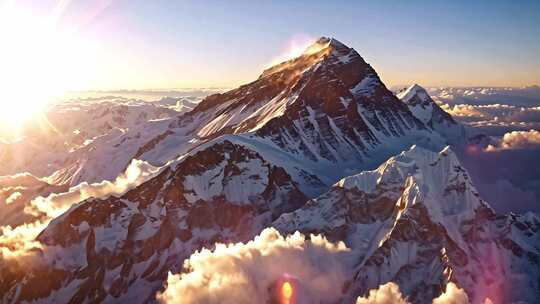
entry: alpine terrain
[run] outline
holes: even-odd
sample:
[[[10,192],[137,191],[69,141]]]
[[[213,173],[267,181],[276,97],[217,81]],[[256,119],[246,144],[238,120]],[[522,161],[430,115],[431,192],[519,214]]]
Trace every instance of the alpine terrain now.
[[[131,163],[141,161],[154,171],[141,180],[128,184],[123,191],[100,193],[68,206],[52,219],[33,241],[38,245],[31,249],[31,263],[17,263],[0,257],[0,303],[155,303],[158,294],[166,289],[168,275],[185,272],[184,260],[203,248],[214,248],[216,243],[248,242],[268,227],[274,227],[282,233],[321,233],[332,241],[343,241],[355,257],[338,302],[350,303],[382,284],[395,281],[411,303],[428,303],[445,291],[450,281],[464,289],[472,303],[480,303],[488,298],[494,303],[533,302],[540,297],[540,219],[536,214],[497,215],[477,192],[469,175],[452,150],[466,136],[463,127],[437,105],[420,86],[414,85],[395,96],[383,83],[373,68],[355,50],[332,38],[323,37],[307,48],[301,56],[266,69],[256,80],[232,90],[211,95],[178,112],[170,107],[157,109],[134,103],[107,111],[85,106],[93,124],[103,129],[88,127],[65,140],[50,144],[63,152],[27,162],[53,162],[53,167],[42,167],[35,173],[48,179],[32,178],[35,185],[27,189],[20,203],[29,205],[41,186],[44,196],[67,191],[68,186],[112,180],[128,171]],[[9,207],[10,222],[15,226],[30,220],[13,217],[12,210],[27,210],[23,207]],[[260,299],[260,303],[269,303],[271,299]]]

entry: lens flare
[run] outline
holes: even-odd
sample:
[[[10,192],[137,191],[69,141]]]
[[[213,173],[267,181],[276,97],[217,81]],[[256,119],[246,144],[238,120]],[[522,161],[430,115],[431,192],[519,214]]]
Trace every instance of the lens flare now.
[[[283,303],[289,304],[291,301],[293,294],[293,287],[291,283],[287,281],[285,281],[282,285],[281,289],[281,293],[283,298]]]

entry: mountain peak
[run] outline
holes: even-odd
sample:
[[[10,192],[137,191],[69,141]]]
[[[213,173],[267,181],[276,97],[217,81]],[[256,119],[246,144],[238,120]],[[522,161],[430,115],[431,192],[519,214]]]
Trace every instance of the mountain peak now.
[[[329,37],[325,37],[323,36],[318,39],[312,44],[306,48],[306,50],[301,54],[304,55],[310,55],[318,52],[322,50],[347,50],[347,52],[350,48],[336,39],[334,38]]]
[[[370,150],[370,145],[377,145],[380,140],[374,134],[380,132],[383,137],[409,137],[409,133],[424,133],[429,140],[421,143],[426,146],[439,148],[446,143],[442,137],[434,133],[419,120],[413,116],[406,103],[399,101],[393,93],[388,90],[372,67],[353,49],[333,38],[321,37],[306,49],[300,56],[273,66],[263,71],[258,79],[231,91],[207,97],[190,114],[191,119],[197,114],[210,113],[217,108],[216,116],[196,133],[202,138],[212,138],[225,132],[238,133],[256,131],[258,136],[271,138],[284,149],[301,153],[313,161],[321,159],[333,162],[354,159],[363,163],[362,157],[358,152]],[[337,176],[327,183],[332,183],[342,176]],[[301,129],[310,129],[311,135]],[[324,145],[318,141],[321,137]]]
[[[336,39],[327,37],[321,37],[306,48],[300,56],[293,58],[270,67],[262,72],[261,77],[264,77],[284,70],[293,67],[300,67],[300,70],[304,70],[308,67],[312,66],[330,57],[340,59],[344,64],[350,61],[349,57],[360,57],[353,49],[348,47]]]
[[[456,223],[461,223],[474,218],[476,210],[481,207],[489,207],[482,202],[466,170],[460,163],[456,155],[448,146],[437,153],[415,145],[409,149],[391,158],[373,171],[364,171],[356,175],[344,178],[334,185],[348,190],[353,189],[367,193],[374,194],[383,189],[387,192],[391,189],[399,189],[404,186],[405,191],[401,190],[402,202],[408,208],[420,203],[425,207],[432,220],[442,224],[449,229]],[[459,233],[449,232],[457,241]]]
[[[445,137],[448,143],[457,144],[461,144],[465,135],[465,129],[453,119],[451,115],[444,111],[430,96],[424,88],[417,84],[414,84],[396,95],[400,100],[408,106],[412,114],[426,125]]]
[[[399,92],[396,96],[401,100],[406,103],[408,103],[414,99],[417,99],[421,101],[425,104],[426,103],[431,103],[432,101],[427,92],[424,88],[419,85],[415,83],[403,91]]]

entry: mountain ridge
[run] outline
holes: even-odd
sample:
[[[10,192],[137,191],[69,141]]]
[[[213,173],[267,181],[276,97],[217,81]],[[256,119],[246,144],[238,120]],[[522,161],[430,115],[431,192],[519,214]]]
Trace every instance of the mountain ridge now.
[[[460,164],[455,154],[448,148],[436,153],[413,147],[382,164],[377,169],[342,179],[326,193],[310,201],[294,212],[283,215],[272,224],[280,231],[287,234],[296,231],[307,233],[323,234],[332,241],[344,241],[356,256],[355,273],[341,302],[353,303],[357,296],[367,295],[368,291],[388,282],[396,282],[411,303],[429,303],[443,291],[446,284],[452,282],[465,289],[472,303],[483,303],[487,297],[494,303],[508,303],[514,301],[532,302],[540,296],[537,281],[540,252],[537,245],[540,238],[540,222],[537,215],[498,215],[479,196],[466,171]],[[504,276],[513,276],[517,282],[506,280]],[[527,288],[515,288],[516,283]]]

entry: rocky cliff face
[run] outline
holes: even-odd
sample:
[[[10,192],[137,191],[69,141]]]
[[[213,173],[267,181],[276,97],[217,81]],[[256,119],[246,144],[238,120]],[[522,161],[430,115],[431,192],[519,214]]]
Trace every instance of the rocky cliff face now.
[[[31,270],[20,283],[5,292],[3,301],[30,301],[34,299],[41,299],[51,302],[116,302],[153,300],[156,291],[160,289],[169,271],[181,269],[183,259],[202,247],[210,247],[216,242],[233,242],[249,240],[281,214],[294,210],[303,204],[306,198],[282,168],[271,165],[253,151],[228,141],[224,141],[192,153],[168,168],[152,179],[122,196],[83,201],[55,220],[39,235],[38,241],[43,244],[42,251],[49,261],[45,267]],[[43,281],[48,281],[49,285],[43,288],[34,288]]]
[[[387,90],[372,67],[365,62],[355,51],[335,40],[322,38],[316,43],[321,49],[317,54],[324,58],[304,73],[295,86],[295,100],[288,105],[285,114],[272,120],[256,133],[261,136],[270,138],[283,149],[303,154],[308,158],[315,161],[322,160],[337,162],[352,158],[360,158],[368,151],[382,142],[387,137],[398,137],[405,136],[411,131],[426,129],[391,92]],[[294,60],[290,65],[294,67],[299,64]]]
[[[495,303],[507,303],[517,301],[533,302],[540,296],[538,279],[540,250],[538,246],[540,222],[536,215],[498,215],[479,197],[465,169],[461,166],[454,153],[448,148],[437,154],[417,147],[413,147],[381,165],[377,170],[364,172],[341,180],[328,192],[317,198],[309,201],[305,206],[294,212],[283,215],[272,224],[283,232],[300,231],[322,233],[335,240],[344,240],[357,255],[356,274],[348,287],[346,301],[352,302],[356,297],[387,282],[396,282],[413,303],[427,303],[440,294],[448,282],[454,282],[465,289],[473,303],[480,303],[489,298]],[[516,285],[528,287],[517,289]]]

